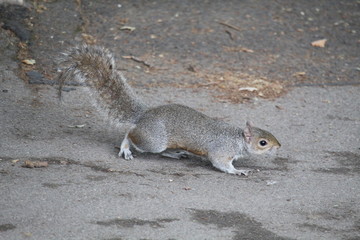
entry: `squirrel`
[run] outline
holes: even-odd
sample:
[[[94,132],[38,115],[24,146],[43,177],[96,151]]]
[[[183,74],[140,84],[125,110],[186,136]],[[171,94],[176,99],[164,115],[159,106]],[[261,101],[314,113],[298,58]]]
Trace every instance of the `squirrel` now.
[[[213,166],[222,172],[246,176],[252,170],[244,169],[236,169],[233,165],[233,161],[248,154],[274,154],[281,145],[277,139],[269,132],[256,127],[248,121],[244,129],[228,124],[223,121],[211,118],[200,112],[184,105],[172,104],[150,107],[143,103],[134,92],[121,72],[116,69],[114,55],[107,49],[100,46],[81,45],[69,49],[62,60],[64,67],[58,77],[60,99],[63,86],[66,82],[74,79],[86,85],[89,90],[95,106],[117,123],[131,123],[121,144],[120,150],[118,155],[123,157],[127,160],[133,159],[132,150],[134,149],[139,152],[159,153],[169,157],[178,158],[184,155],[196,155],[209,160]]]

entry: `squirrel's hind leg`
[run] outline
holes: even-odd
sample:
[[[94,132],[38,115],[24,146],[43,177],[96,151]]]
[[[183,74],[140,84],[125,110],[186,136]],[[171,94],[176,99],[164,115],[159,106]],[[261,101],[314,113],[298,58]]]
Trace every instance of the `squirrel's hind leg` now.
[[[146,125],[142,125],[138,126],[130,131],[127,137],[128,141],[132,144],[130,145],[140,152],[157,153],[161,153],[167,149],[167,140],[166,133],[163,127],[157,125],[153,126],[150,124]],[[156,129],[156,131],[153,130]]]

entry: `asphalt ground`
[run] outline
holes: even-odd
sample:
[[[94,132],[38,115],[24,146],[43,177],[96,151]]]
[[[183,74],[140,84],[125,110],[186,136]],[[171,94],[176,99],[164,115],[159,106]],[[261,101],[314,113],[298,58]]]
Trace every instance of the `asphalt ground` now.
[[[57,1],[27,1],[25,6],[0,6],[0,150],[0,239],[335,239],[354,240],[360,238],[360,201],[359,173],[360,167],[359,46],[360,18],[358,1]],[[239,160],[234,166],[256,169],[249,177],[234,176],[217,171],[209,163],[195,158],[176,160],[149,154],[138,154],[134,160],[126,161],[116,156],[126,127],[115,127],[108,123],[92,106],[84,88],[75,84],[67,86],[63,102],[58,100],[54,83],[58,68],[57,59],[63,50],[85,41],[89,44],[104,45],[114,52],[119,66],[141,97],[149,104],[181,103],[235,125],[245,126],[246,120],[251,120],[259,127],[270,130],[283,145],[275,157],[256,156]],[[312,46],[313,41],[327,39],[323,47]],[[239,90],[240,88],[258,88],[254,91]]]

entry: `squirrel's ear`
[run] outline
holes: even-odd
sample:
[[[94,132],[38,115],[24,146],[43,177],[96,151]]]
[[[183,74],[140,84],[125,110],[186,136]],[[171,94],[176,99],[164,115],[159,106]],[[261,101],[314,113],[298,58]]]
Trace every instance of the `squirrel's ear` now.
[[[251,130],[252,128],[253,127],[251,122],[247,121],[246,124],[246,126],[243,131],[243,136],[245,140],[246,143],[250,143],[251,142],[252,132]]]
[[[251,121],[247,121],[246,124],[247,127],[250,128],[250,129],[254,127],[254,125]]]

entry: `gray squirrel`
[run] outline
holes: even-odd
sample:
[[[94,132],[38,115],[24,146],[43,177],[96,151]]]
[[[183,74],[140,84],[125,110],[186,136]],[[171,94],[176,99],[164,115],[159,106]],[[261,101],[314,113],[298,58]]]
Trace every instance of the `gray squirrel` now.
[[[274,154],[281,145],[277,139],[270,133],[264,130],[255,127],[248,121],[244,129],[230,125],[222,121],[211,118],[187,106],[176,104],[171,104],[154,107],[148,107],[138,98],[120,71],[116,70],[115,61],[112,53],[106,48],[99,46],[82,45],[69,49],[64,55],[62,63],[64,67],[58,78],[59,84],[59,92],[60,98],[64,83],[75,79],[87,85],[95,106],[117,123],[132,123],[121,144],[119,155],[128,160],[133,159],[131,147],[139,152],[159,153],[169,157],[179,158],[184,154],[194,154],[208,159],[215,168],[227,173],[241,175],[247,175],[252,170],[236,169],[233,165],[233,161],[248,154],[261,154],[265,153]],[[183,150],[177,152],[172,150]]]

